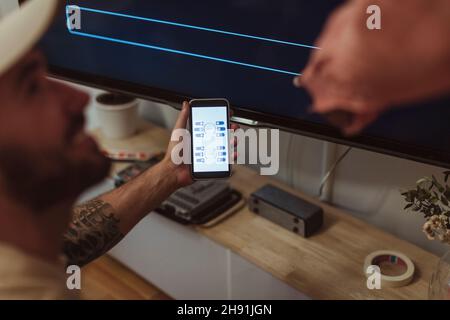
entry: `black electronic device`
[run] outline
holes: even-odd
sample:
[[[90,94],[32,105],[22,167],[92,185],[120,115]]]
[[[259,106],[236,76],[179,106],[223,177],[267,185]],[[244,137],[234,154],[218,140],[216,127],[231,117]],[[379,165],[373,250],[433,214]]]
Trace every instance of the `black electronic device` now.
[[[115,174],[114,181],[115,187],[119,187],[133,179],[151,167],[158,163],[162,160],[163,154],[156,156],[147,161],[138,161],[134,162],[125,168]]]
[[[232,189],[226,181],[216,180],[195,181],[192,185],[180,189],[168,197],[159,207],[155,209],[155,212],[179,223],[188,225],[207,225],[212,222],[223,219],[232,214],[229,210],[239,203],[243,196],[237,191]],[[115,186],[119,187],[133,179],[159,162],[161,156],[157,156],[146,162],[135,162],[117,173],[114,178]]]
[[[272,185],[267,185],[252,193],[248,201],[249,210],[279,225],[304,237],[309,237],[319,230],[323,223],[323,210],[318,206],[306,201],[279,188]]]
[[[184,224],[201,225],[205,224],[221,215],[240,201],[241,197],[240,193],[231,189],[227,182],[218,180],[207,180],[203,181],[197,181],[193,184],[177,191],[166,200],[154,211],[180,223]]]

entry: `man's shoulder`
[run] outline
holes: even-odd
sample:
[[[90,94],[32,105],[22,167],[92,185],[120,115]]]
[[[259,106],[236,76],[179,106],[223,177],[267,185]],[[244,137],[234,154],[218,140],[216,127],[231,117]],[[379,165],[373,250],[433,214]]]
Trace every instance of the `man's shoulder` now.
[[[67,288],[67,276],[65,272],[65,267],[63,263],[57,263],[53,264],[28,254],[13,246],[0,242],[0,300],[20,299],[18,300],[39,299],[49,300],[58,299],[79,299],[79,295],[77,291],[72,291]]]

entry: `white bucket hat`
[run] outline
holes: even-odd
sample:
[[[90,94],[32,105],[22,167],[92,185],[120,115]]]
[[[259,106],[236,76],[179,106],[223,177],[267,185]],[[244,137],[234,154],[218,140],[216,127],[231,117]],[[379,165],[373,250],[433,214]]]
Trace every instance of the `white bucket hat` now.
[[[52,21],[58,4],[58,0],[29,0],[20,7],[12,12],[2,19],[0,19],[0,75],[9,69],[23,57],[38,42],[49,26]]]

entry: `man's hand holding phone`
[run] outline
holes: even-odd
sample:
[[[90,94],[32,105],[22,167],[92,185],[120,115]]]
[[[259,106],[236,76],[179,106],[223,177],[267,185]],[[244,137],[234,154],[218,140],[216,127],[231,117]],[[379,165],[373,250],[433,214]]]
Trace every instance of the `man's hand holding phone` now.
[[[178,188],[184,187],[193,183],[194,179],[193,175],[191,171],[192,166],[188,164],[184,163],[179,165],[174,163],[172,160],[172,153],[174,149],[181,141],[170,141],[169,145],[167,150],[165,159],[163,161],[165,164],[167,169],[174,172],[177,180],[177,184]],[[192,106],[188,102],[184,102],[180,113],[174,128],[174,132],[178,129],[186,129],[187,131],[188,122],[190,118],[191,110]],[[240,128],[237,124],[231,124],[231,125],[227,127],[234,131]],[[228,106],[229,113],[228,118],[229,120],[232,115]],[[193,141],[185,142],[192,146],[193,146]],[[233,157],[236,159],[238,154],[234,153]],[[236,141],[232,142],[236,145]],[[191,135],[191,141],[192,139],[192,133]]]

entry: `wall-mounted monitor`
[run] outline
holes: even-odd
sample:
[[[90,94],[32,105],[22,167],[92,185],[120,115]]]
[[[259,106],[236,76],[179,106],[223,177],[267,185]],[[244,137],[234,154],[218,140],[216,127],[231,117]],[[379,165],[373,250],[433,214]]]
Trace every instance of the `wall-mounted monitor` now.
[[[305,66],[312,51],[319,50],[314,44],[329,14],[344,1],[338,0],[239,0],[216,1],[196,0],[163,0],[141,1],[133,0],[111,1],[101,0],[77,1],[65,1],[58,14],[55,23],[40,44],[48,59],[51,74],[57,77],[101,88],[129,93],[138,96],[175,105],[186,99],[197,98],[227,98],[234,108],[236,118],[251,119],[252,123],[285,129],[305,135],[446,167],[450,166],[450,99],[442,99],[395,110],[386,114],[356,138],[346,138],[319,116],[308,113],[310,99],[307,93],[294,87],[291,81]]]

